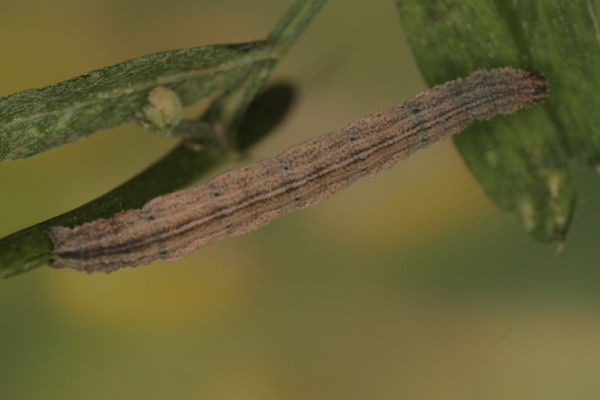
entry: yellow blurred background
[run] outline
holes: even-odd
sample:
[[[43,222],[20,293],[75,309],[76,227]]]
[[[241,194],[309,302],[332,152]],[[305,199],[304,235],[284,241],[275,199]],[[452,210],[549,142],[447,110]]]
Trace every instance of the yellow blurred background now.
[[[597,368],[600,362],[599,176],[591,171],[577,170],[580,201],[564,251],[557,255],[553,246],[537,244],[513,220],[500,214],[483,194],[449,140],[420,153],[375,178],[358,183],[328,201],[284,217],[253,233],[214,244],[179,262],[125,269],[107,276],[44,268],[0,283],[0,397],[4,399],[166,399],[398,399],[598,398],[600,391]],[[211,1],[172,0],[0,1],[0,77],[0,96],[61,81],[97,68],[156,51],[208,44],[246,41],[265,37],[292,0],[231,0]],[[380,108],[403,101],[425,88],[402,31],[393,1],[331,0],[276,71],[272,81],[285,80],[296,84],[300,97],[288,118],[270,137],[250,152],[254,160],[271,157],[294,144],[334,129]],[[129,124],[25,160],[0,163],[0,237],[83,204],[124,181],[175,146],[175,141],[157,137]]]

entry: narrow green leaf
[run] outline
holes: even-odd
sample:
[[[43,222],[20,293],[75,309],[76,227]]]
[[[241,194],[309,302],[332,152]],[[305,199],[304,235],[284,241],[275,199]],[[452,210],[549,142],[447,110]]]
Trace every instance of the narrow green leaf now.
[[[241,79],[252,65],[260,61],[275,59],[281,56],[272,51],[272,46],[263,40],[239,44],[216,45],[168,51],[147,55],[97,70],[44,88],[28,90],[0,98],[0,161],[26,157],[81,138],[99,130],[105,129],[130,121],[148,102],[148,93],[157,86],[163,86],[175,92],[184,106],[191,104],[218,91],[225,89]]]
[[[488,195],[500,208],[518,215],[528,231],[541,241],[562,240],[568,228],[574,208],[576,194],[569,167],[572,157],[596,164],[600,158],[600,132],[597,128],[600,116],[597,111],[600,99],[597,95],[600,83],[594,76],[600,65],[598,33],[594,18],[594,4],[586,0],[534,0],[526,2],[511,0],[467,0],[460,2],[445,0],[396,0],[401,19],[410,44],[427,83],[431,85],[466,75],[476,69],[509,65],[539,71],[549,79],[550,97],[543,106],[537,106],[512,116],[477,124],[454,139],[457,148]]]
[[[531,65],[543,72],[551,83],[551,96],[546,105],[549,115],[561,130],[565,142],[573,157],[593,165],[600,163],[600,92],[600,80],[598,76],[600,69],[600,45],[598,27],[595,20],[594,4],[589,0],[556,0],[516,1],[492,0],[499,14],[514,39],[515,44],[526,63]]]

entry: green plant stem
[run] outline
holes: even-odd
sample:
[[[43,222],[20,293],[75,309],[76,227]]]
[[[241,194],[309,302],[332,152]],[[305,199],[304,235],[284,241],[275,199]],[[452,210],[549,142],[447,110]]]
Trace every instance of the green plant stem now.
[[[240,122],[248,106],[278,63],[280,59],[260,60],[249,68],[248,76],[236,87],[238,96],[227,93],[213,103],[203,118],[210,121],[220,121],[219,126],[225,133],[225,142],[232,147],[237,147],[237,141],[236,137]],[[314,0],[312,1],[296,1],[281,19],[266,40],[281,57],[285,56],[293,44],[323,6],[328,0]],[[239,90],[242,85],[243,89]]]
[[[223,160],[224,153],[214,149],[196,152],[185,145],[181,144],[143,172],[120,186],[92,201],[68,212],[10,235],[0,240],[0,273],[2,277],[7,277],[33,269],[46,264],[51,260],[53,246],[45,231],[51,226],[73,226],[99,218],[110,217],[120,210],[141,207],[146,201],[162,194],[176,190],[189,184]]]
[[[202,151],[195,151],[185,144],[180,145],[140,174],[99,198],[68,212],[12,234],[0,240],[0,277],[5,278],[26,272],[51,262],[53,246],[46,232],[48,227],[57,225],[72,226],[100,218],[109,217],[124,209],[139,208],[150,199],[186,186],[224,160],[235,146],[227,142],[225,147],[217,146],[204,146]],[[278,61],[259,62],[249,68],[245,78],[240,80],[235,86],[216,99],[198,123],[209,122],[217,132],[221,131],[225,138],[230,139],[245,132],[238,133],[239,123],[249,105]],[[300,35],[310,21],[327,1],[297,0],[278,24],[267,40],[280,46],[282,57]]]

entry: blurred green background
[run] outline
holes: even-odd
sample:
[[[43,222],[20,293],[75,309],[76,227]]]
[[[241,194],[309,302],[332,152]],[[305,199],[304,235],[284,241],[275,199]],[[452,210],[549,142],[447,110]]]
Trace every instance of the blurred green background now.
[[[282,218],[253,233],[214,244],[177,263],[157,263],[108,275],[94,275],[44,268],[0,283],[0,397],[8,399],[124,398],[233,399],[394,399],[403,397],[416,399],[597,398],[600,394],[597,368],[600,362],[600,272],[599,264],[600,180],[595,171],[578,170],[579,204],[564,251],[536,243],[513,220],[500,214],[485,197],[449,140],[418,154],[388,172],[359,183],[324,203]],[[217,2],[183,0],[23,1],[0,1],[1,96],[29,88],[48,85],[97,68],[156,51],[207,44],[245,41],[264,37],[292,1],[270,0],[224,0]],[[272,81],[287,80],[297,85],[299,98],[289,117],[271,136],[250,152],[253,160],[272,157],[293,144],[334,129],[378,109],[403,101],[425,88],[407,45],[392,1],[331,0],[276,71]],[[0,232],[3,236],[70,209],[100,195],[135,174],[175,145],[175,141],[156,137],[130,124],[25,160],[0,163]],[[193,116],[202,106],[187,111]]]

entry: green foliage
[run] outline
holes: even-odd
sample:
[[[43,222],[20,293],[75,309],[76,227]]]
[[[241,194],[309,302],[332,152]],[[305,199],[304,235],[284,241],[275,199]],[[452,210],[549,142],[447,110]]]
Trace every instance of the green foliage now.
[[[252,113],[265,111],[264,104],[276,97],[290,103],[292,94],[288,91],[282,95],[281,90],[268,91],[262,96],[256,96],[277,63],[320,10],[327,0],[297,0],[279,22],[265,42],[256,42],[252,44],[214,46],[163,53],[168,54],[204,51],[207,58],[204,63],[216,66],[226,72],[208,71],[215,74],[203,84],[199,83],[203,78],[190,73],[188,64],[180,65],[186,78],[171,86],[162,74],[168,68],[151,67],[140,58],[100,70],[105,71],[133,63],[149,68],[155,75],[142,68],[139,72],[144,76],[147,87],[139,92],[107,99],[116,114],[125,118],[120,120],[105,114],[116,125],[148,109],[148,93],[157,86],[163,86],[175,92],[183,105],[199,99],[208,93],[205,89],[214,85],[205,83],[220,75],[227,89],[213,101],[204,115],[196,120],[184,120],[174,129],[173,136],[188,136],[181,144],[146,170],[108,193],[71,211],[15,233],[0,240],[0,278],[10,277],[47,264],[51,260],[53,246],[45,230],[54,225],[73,226],[100,218],[110,217],[124,209],[138,208],[154,197],[185,187],[227,158],[231,152],[247,149],[248,141],[255,142],[266,135],[265,128],[273,128],[290,107],[274,108],[268,125],[256,124],[258,117]],[[97,87],[87,73],[86,75],[43,89],[18,93],[0,100],[14,102],[10,104],[36,103],[36,94],[42,94],[37,100],[41,103],[51,98],[43,93],[52,92],[57,96],[57,103],[45,103],[47,108],[79,110],[77,101],[88,98],[80,93],[115,93],[110,90],[94,92]],[[5,140],[25,140],[5,135],[5,131],[0,131],[1,149],[5,149]],[[39,141],[31,154],[49,148],[47,141]],[[120,83],[115,87],[122,88],[127,79],[120,79],[117,74],[112,74],[114,81]],[[66,90],[72,82],[80,82],[79,90]],[[206,52],[210,47],[216,59],[212,60]],[[132,80],[136,75],[135,69],[128,69]],[[8,115],[15,112],[13,107],[4,112]],[[159,128],[155,121],[149,121],[154,129]],[[165,122],[162,115],[158,117],[159,125]],[[245,135],[249,136],[237,145],[239,138]],[[202,138],[194,142],[188,137]],[[260,47],[265,51],[257,56]],[[170,76],[178,76],[172,69]],[[273,53],[264,49],[277,49]],[[103,97],[92,96],[98,101]],[[70,131],[58,131],[62,135]],[[112,86],[105,83],[104,89]],[[92,101],[84,104],[97,104]],[[28,114],[22,110],[24,117]]]
[[[410,44],[427,83],[433,85],[466,75],[477,69],[511,66],[540,71],[549,80],[550,94],[543,107],[537,106],[508,118],[497,118],[488,123],[479,123],[454,138],[454,143],[469,167],[490,198],[502,209],[517,215],[533,236],[542,241],[562,240],[568,228],[574,208],[576,195],[569,167],[574,159],[593,165],[600,163],[600,95],[600,82],[595,76],[600,69],[600,35],[594,13],[594,4],[586,0],[535,0],[524,2],[512,0],[471,0],[458,2],[447,0],[395,0]]]

